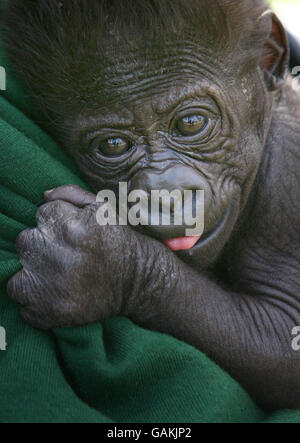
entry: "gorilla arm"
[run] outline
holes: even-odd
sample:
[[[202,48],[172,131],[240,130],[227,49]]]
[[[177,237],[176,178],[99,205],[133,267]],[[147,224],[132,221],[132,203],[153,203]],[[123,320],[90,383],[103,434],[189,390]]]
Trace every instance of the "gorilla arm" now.
[[[24,269],[10,280],[8,289],[12,297],[23,305],[22,312],[24,319],[33,325],[43,329],[101,321],[115,315],[125,315],[141,326],[169,334],[193,345],[205,353],[240,382],[256,401],[267,408],[300,407],[300,354],[292,350],[292,330],[300,322],[299,280],[290,281],[289,290],[280,287],[281,280],[270,280],[270,267],[264,260],[259,250],[245,255],[253,258],[253,265],[260,267],[259,286],[254,278],[247,280],[248,292],[235,292],[223,287],[208,277],[197,272],[182,262],[165,246],[152,238],[144,236],[128,227],[118,226],[100,227],[95,222],[96,205],[92,203],[95,197],[74,186],[58,188],[45,196],[49,202],[40,209],[37,216],[38,228],[24,232],[18,237],[17,246]],[[287,281],[291,273],[291,261],[289,257],[280,257],[275,276],[281,274]]]

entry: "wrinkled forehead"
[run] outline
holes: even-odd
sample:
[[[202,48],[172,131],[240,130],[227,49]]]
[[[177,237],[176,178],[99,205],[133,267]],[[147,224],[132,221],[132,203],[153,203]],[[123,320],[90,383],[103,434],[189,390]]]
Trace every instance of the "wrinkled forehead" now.
[[[184,89],[190,90],[193,85],[206,84],[218,84],[218,79],[222,79],[222,73],[226,68],[226,60],[217,56],[213,48],[207,48],[200,41],[196,42],[191,39],[167,42],[162,45],[156,44],[145,47],[134,46],[128,47],[107,47],[104,54],[102,66],[100,72],[99,90],[102,103],[127,102],[149,96],[154,96],[162,94],[166,95],[166,99]]]

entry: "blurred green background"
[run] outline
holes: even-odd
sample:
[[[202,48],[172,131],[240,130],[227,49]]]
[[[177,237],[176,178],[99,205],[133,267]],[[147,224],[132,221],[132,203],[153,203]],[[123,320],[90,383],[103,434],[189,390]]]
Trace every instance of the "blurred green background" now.
[[[274,10],[278,15],[285,26],[296,37],[300,40],[300,0],[269,0],[270,4]]]

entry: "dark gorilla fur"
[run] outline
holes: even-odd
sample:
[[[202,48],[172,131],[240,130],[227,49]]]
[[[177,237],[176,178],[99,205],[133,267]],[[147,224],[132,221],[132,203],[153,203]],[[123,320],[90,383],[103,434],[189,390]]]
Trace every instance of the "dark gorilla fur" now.
[[[42,329],[103,321],[114,315],[125,315],[141,326],[172,335],[198,348],[231,374],[265,408],[300,407],[300,353],[292,349],[292,332],[300,323],[300,290],[299,197],[300,95],[293,90],[288,70],[289,52],[286,33],[276,16],[259,0],[6,0],[3,5],[1,25],[5,47],[15,70],[43,118],[41,123],[69,153],[94,191],[102,189],[116,190],[119,182],[126,181],[130,189],[153,190],[205,190],[205,232],[192,248],[177,250],[165,246],[170,240],[183,238],[185,234],[173,226],[139,229],[128,226],[98,226],[95,221],[95,196],[71,185],[45,193],[46,203],[37,212],[37,228],[20,234],[15,244],[24,268],[8,282],[8,294],[22,305],[21,314],[28,323]],[[206,123],[193,133],[179,130],[184,116]],[[115,156],[103,148],[115,146],[122,148]]]
[[[154,0],[150,1],[138,0],[105,0],[101,1],[73,0],[58,1],[40,0],[13,0],[8,10],[4,7],[5,15],[3,29],[4,42],[16,71],[26,84],[43,112],[47,112],[53,122],[65,125],[66,113],[72,113],[86,107],[91,110],[95,105],[95,94],[105,80],[102,76],[102,67],[108,59],[106,47],[110,47],[110,57],[115,55],[115,62],[111,69],[110,76],[120,72],[119,57],[127,57],[134,58],[135,53],[129,53],[128,48],[134,48],[139,56],[142,50],[147,61],[147,50],[156,45],[163,50],[166,44],[189,39],[210,45],[213,40],[220,57],[238,57],[238,63],[246,69],[261,53],[261,42],[265,37],[265,28],[257,29],[257,20],[266,8],[261,0],[240,0],[237,8],[235,0],[212,1],[208,0]],[[232,49],[238,45],[243,50],[235,53]],[[205,24],[206,34],[201,33],[201,23]],[[105,103],[103,95],[101,100]]]

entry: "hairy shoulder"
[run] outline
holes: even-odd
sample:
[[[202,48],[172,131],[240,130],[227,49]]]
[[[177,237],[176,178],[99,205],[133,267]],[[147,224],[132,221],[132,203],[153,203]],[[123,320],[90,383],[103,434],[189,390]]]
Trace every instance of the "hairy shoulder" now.
[[[300,220],[300,94],[292,86],[292,79],[289,78],[274,108],[273,120],[250,204],[246,211],[244,220],[229,246],[230,253],[226,255],[229,265],[230,272],[238,288],[247,288],[248,292],[261,293],[266,293],[268,288],[277,288],[278,293],[289,294],[294,297],[300,293],[300,236],[299,232]]]
[[[258,210],[263,211],[268,225],[275,225],[281,237],[288,237],[300,243],[299,229],[300,215],[300,103],[300,92],[295,89],[296,84],[289,77],[277,105],[275,106],[272,124],[267,144],[259,178],[261,190],[258,194]]]

